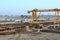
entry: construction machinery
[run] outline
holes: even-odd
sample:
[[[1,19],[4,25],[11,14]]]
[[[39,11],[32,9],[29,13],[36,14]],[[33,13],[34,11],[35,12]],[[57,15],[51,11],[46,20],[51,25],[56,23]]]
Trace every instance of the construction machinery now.
[[[35,24],[38,20],[37,11],[37,9],[32,9],[34,10],[28,11],[28,13],[32,12],[31,21],[30,22],[31,24]],[[34,18],[36,18],[36,19],[35,23],[34,20],[33,22]]]
[[[59,24],[59,19],[57,22],[56,18],[57,14],[59,16],[60,9],[56,8],[55,9],[51,9],[39,10],[36,12],[55,12],[54,17],[54,27],[55,29],[55,25],[58,24]]]
[[[41,10],[35,9],[28,11],[29,14],[31,11],[32,14],[30,22],[32,24],[38,24],[38,19],[37,12],[41,12],[39,13],[44,12],[55,12],[54,17],[54,23],[53,21],[54,25],[54,27],[55,29],[55,25],[58,24],[59,24],[60,21],[58,20],[57,22],[56,17],[56,15],[59,15],[60,9],[56,8],[54,9],[45,9]],[[44,24],[40,24],[39,23],[40,27],[44,27]],[[34,18],[36,18],[36,21],[34,21]]]
[[[34,10],[28,11],[28,13],[32,12],[32,15],[30,19],[31,19],[30,22],[32,24],[38,24],[38,14],[37,16],[38,9],[32,9]],[[43,27],[43,24],[40,24],[41,27]],[[37,21],[34,21],[35,20]]]

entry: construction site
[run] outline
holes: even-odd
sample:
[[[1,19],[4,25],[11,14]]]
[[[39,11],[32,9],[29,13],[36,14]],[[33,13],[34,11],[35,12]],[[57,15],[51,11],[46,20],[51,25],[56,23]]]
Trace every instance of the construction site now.
[[[17,20],[12,22],[8,22],[0,21],[1,22],[0,25],[0,40],[60,40],[60,17],[59,12],[60,14],[60,9],[56,8],[52,9],[40,9],[42,10],[38,9],[27,10],[27,14],[28,12],[30,14],[31,12],[31,15],[29,19],[30,20],[25,20],[25,18],[22,20],[17,21],[19,20]],[[47,21],[44,17],[44,19],[39,18],[37,14],[38,14],[39,11],[39,13],[48,12],[49,13],[50,12],[54,13],[53,19],[49,19]]]

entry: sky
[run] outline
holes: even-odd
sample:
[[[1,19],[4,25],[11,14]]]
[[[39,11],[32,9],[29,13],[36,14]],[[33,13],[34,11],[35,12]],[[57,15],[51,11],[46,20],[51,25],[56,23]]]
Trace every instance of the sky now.
[[[40,10],[41,9],[56,8],[60,8],[60,0],[0,0],[0,15],[30,15],[26,12],[29,10],[35,9],[35,8]],[[43,13],[41,14],[47,15],[49,13]],[[51,12],[50,14],[52,14]]]

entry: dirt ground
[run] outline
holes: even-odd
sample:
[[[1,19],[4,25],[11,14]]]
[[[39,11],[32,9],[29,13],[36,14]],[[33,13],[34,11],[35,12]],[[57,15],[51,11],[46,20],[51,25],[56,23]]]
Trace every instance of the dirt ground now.
[[[22,33],[24,34],[19,33],[21,34],[9,35],[0,35],[0,40],[60,40],[60,33],[50,33],[42,32],[38,34],[34,33],[36,34],[31,33],[27,34],[29,33]]]

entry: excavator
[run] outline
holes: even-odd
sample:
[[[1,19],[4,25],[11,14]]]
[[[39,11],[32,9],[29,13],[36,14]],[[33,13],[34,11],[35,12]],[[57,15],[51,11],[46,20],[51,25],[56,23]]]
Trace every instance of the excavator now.
[[[54,23],[54,29],[56,26],[55,25],[58,24],[60,24],[60,23],[59,19],[57,22],[56,17],[56,15],[59,15],[60,9],[57,8],[53,9],[45,9],[41,10],[35,9],[28,11],[29,14],[31,11],[32,15],[31,17],[30,20],[31,18],[30,23],[32,25],[36,25],[34,26],[38,27],[38,31],[39,33],[40,31],[39,27],[40,28],[44,27],[44,24],[42,23],[38,23],[38,19],[37,12],[41,12],[39,13],[44,12],[55,12],[54,18],[54,22],[52,23]],[[36,19],[36,21],[33,20]]]

